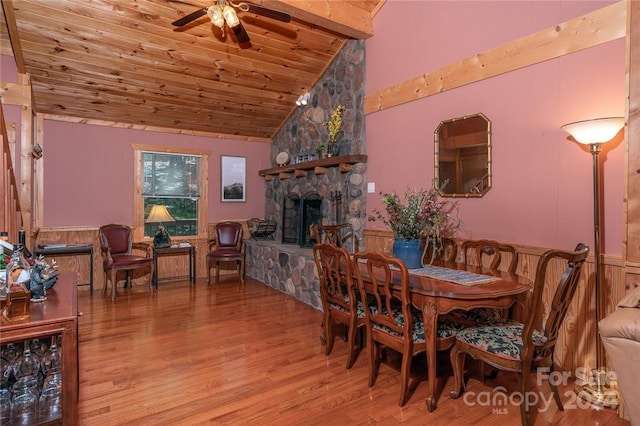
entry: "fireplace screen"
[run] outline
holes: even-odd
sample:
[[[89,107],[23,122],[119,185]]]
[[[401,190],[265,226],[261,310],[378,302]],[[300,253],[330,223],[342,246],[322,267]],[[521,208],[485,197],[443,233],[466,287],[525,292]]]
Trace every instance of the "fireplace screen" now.
[[[322,199],[317,193],[313,192],[305,194],[302,198],[297,194],[292,193],[287,195],[284,200],[283,213],[283,222],[282,243],[297,244],[303,247],[308,247],[312,246],[316,243],[315,236],[312,236],[311,231],[312,225],[322,224]]]

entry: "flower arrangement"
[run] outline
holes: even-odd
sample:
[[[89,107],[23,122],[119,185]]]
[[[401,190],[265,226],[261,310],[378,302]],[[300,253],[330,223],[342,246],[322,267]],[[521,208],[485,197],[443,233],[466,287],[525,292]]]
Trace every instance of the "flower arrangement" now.
[[[335,144],[336,142],[337,135],[341,129],[343,124],[342,117],[345,107],[344,105],[340,104],[333,110],[331,114],[331,118],[323,123],[327,128],[328,133],[329,137],[329,145],[331,146]]]
[[[374,208],[373,213],[367,220],[374,221],[379,220],[393,231],[395,238],[412,239],[419,239],[423,238],[432,243],[436,248],[440,247],[443,238],[452,238],[462,223],[458,217],[458,207],[457,203],[441,199],[439,191],[434,187],[429,190],[407,189],[405,196],[406,204],[403,204],[395,191],[388,193],[381,193],[382,200],[385,205],[385,213]],[[441,188],[447,185],[445,181]]]

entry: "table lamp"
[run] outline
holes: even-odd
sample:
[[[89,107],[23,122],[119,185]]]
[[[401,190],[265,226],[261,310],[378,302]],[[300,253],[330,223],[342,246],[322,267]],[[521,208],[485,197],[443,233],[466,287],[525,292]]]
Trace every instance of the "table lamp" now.
[[[170,237],[163,225],[164,222],[174,222],[175,220],[168,211],[165,205],[152,205],[151,210],[144,223],[158,223],[158,229],[155,234],[153,242],[155,247],[158,248],[169,247],[171,243]]]

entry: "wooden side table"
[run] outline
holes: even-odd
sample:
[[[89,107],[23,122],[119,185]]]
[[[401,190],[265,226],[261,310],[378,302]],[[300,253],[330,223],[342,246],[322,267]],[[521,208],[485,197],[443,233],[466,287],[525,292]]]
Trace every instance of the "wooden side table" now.
[[[90,293],[93,294],[93,270],[94,266],[93,249],[93,244],[75,245],[64,245],[54,244],[48,245],[44,244],[39,246],[33,250],[34,256],[43,255],[47,256],[66,255],[89,255],[90,261],[90,268],[89,283],[79,284],[78,285],[90,285]]]
[[[158,257],[164,255],[175,255],[188,254],[189,258],[189,278],[191,283],[195,286],[196,274],[195,246],[191,245],[186,247],[175,247],[153,248],[153,255],[154,268],[153,275],[153,284],[157,289],[158,285]]]

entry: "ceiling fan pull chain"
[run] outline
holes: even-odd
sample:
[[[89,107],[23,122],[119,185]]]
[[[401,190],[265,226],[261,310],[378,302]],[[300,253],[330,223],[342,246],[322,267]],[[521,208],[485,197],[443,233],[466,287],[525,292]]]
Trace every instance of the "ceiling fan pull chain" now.
[[[228,3],[232,6],[238,9],[243,12],[245,12],[249,11],[249,5],[246,3],[245,2],[235,3],[233,1],[229,0]]]

